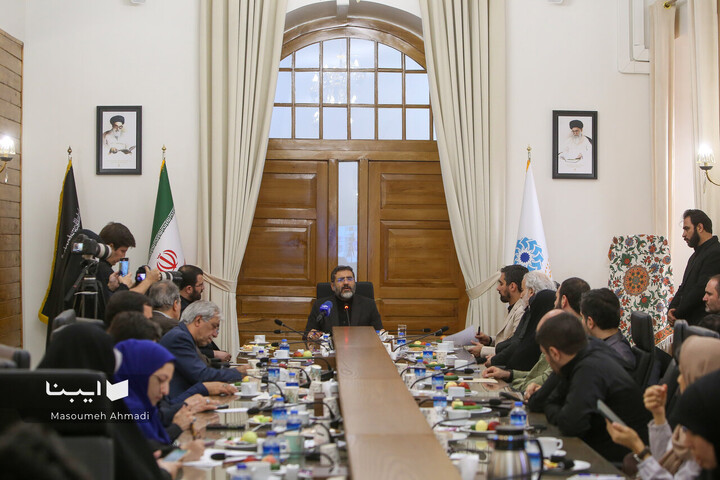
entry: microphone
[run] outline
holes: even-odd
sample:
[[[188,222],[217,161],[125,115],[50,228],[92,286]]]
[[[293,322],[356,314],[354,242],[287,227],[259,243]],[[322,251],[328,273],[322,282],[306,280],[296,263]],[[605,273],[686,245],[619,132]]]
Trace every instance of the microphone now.
[[[449,326],[443,326],[438,330],[434,332],[421,336],[417,338],[413,339],[413,341],[417,341],[424,338],[431,336],[438,336],[442,335],[445,331],[449,330]],[[398,344],[391,350],[393,351],[397,350],[397,349],[408,345],[406,344]]]
[[[350,306],[346,304],[344,307],[344,309],[346,316],[347,322],[347,326],[350,326],[349,308],[349,307]]]
[[[314,320],[318,327],[321,327],[325,318],[329,317],[330,313],[332,309],[332,301],[328,300],[323,303],[319,308],[319,313]]]
[[[304,341],[306,337],[306,334],[295,329],[287,325],[279,319],[275,319],[274,322],[276,325],[287,328],[289,330],[302,336]],[[306,341],[305,343],[306,349],[308,348]]]

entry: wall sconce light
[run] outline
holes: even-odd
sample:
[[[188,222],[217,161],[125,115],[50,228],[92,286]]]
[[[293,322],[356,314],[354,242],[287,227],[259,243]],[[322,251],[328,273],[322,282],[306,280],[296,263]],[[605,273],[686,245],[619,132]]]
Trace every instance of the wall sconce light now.
[[[706,177],[709,182],[719,187],[720,185],[712,180],[709,176],[709,171],[714,167],[715,163],[715,159],[712,151],[707,145],[703,144],[699,148],[696,162],[699,168],[705,172]]]
[[[0,167],[0,174],[5,170],[4,183],[7,183],[8,179],[7,165],[9,161],[11,161],[16,154],[14,141],[10,136],[5,136],[0,139],[0,161],[3,163]]]

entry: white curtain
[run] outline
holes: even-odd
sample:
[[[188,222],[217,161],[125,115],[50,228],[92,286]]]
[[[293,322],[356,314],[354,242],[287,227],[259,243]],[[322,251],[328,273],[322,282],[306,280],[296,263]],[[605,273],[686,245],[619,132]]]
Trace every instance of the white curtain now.
[[[689,32],[691,43],[691,67],[694,126],[696,155],[700,146],[704,144],[711,148],[718,162],[716,167],[711,170],[710,175],[714,181],[720,183],[720,93],[718,47],[718,8],[716,0],[688,0]],[[696,168],[695,194],[697,207],[703,210],[720,226],[720,187],[707,183],[704,173]],[[694,162],[696,158],[688,159]]]
[[[224,315],[218,342],[219,347],[235,355],[239,349],[239,337],[236,318],[236,283],[252,224],[263,171],[283,36],[287,0],[204,0],[201,4],[201,80],[198,227],[198,259],[209,287],[209,299],[218,304]]]
[[[499,276],[496,272],[502,264],[504,238],[505,176],[504,77],[504,64],[498,69],[491,55],[491,40],[499,39],[492,47],[502,55],[504,51],[504,2],[493,2],[496,9],[491,9],[489,0],[420,0],[430,93],[446,199],[455,247],[470,299],[466,324],[479,325],[494,333],[503,317],[496,296],[481,294],[491,288]],[[497,106],[498,117],[494,116]]]
[[[664,8],[664,0],[658,0],[650,8],[652,28],[652,44],[650,50],[650,64],[652,123],[652,146],[653,198],[653,207],[654,233],[670,239],[670,218],[672,210],[672,188],[671,175],[674,159],[674,117],[673,110],[675,63],[675,8]]]

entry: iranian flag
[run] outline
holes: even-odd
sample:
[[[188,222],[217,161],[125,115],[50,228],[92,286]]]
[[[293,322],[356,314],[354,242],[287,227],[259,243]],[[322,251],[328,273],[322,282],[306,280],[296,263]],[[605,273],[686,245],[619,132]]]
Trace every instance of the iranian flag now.
[[[149,259],[148,263],[151,268],[163,271],[174,271],[185,264],[184,255],[182,249],[178,226],[165,160],[163,159],[160,173],[158,190],[152,230]]]

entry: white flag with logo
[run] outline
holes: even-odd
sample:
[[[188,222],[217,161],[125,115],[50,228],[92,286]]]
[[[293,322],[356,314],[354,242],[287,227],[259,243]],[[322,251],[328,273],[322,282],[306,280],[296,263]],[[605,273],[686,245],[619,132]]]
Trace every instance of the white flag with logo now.
[[[520,219],[514,257],[514,263],[523,265],[532,271],[537,269],[552,278],[546,242],[535,185],[530,161],[528,160]]]
[[[182,249],[178,226],[165,160],[163,160],[161,168],[151,238],[149,260],[148,264],[151,268],[163,271],[174,271],[185,264],[184,255]]]

